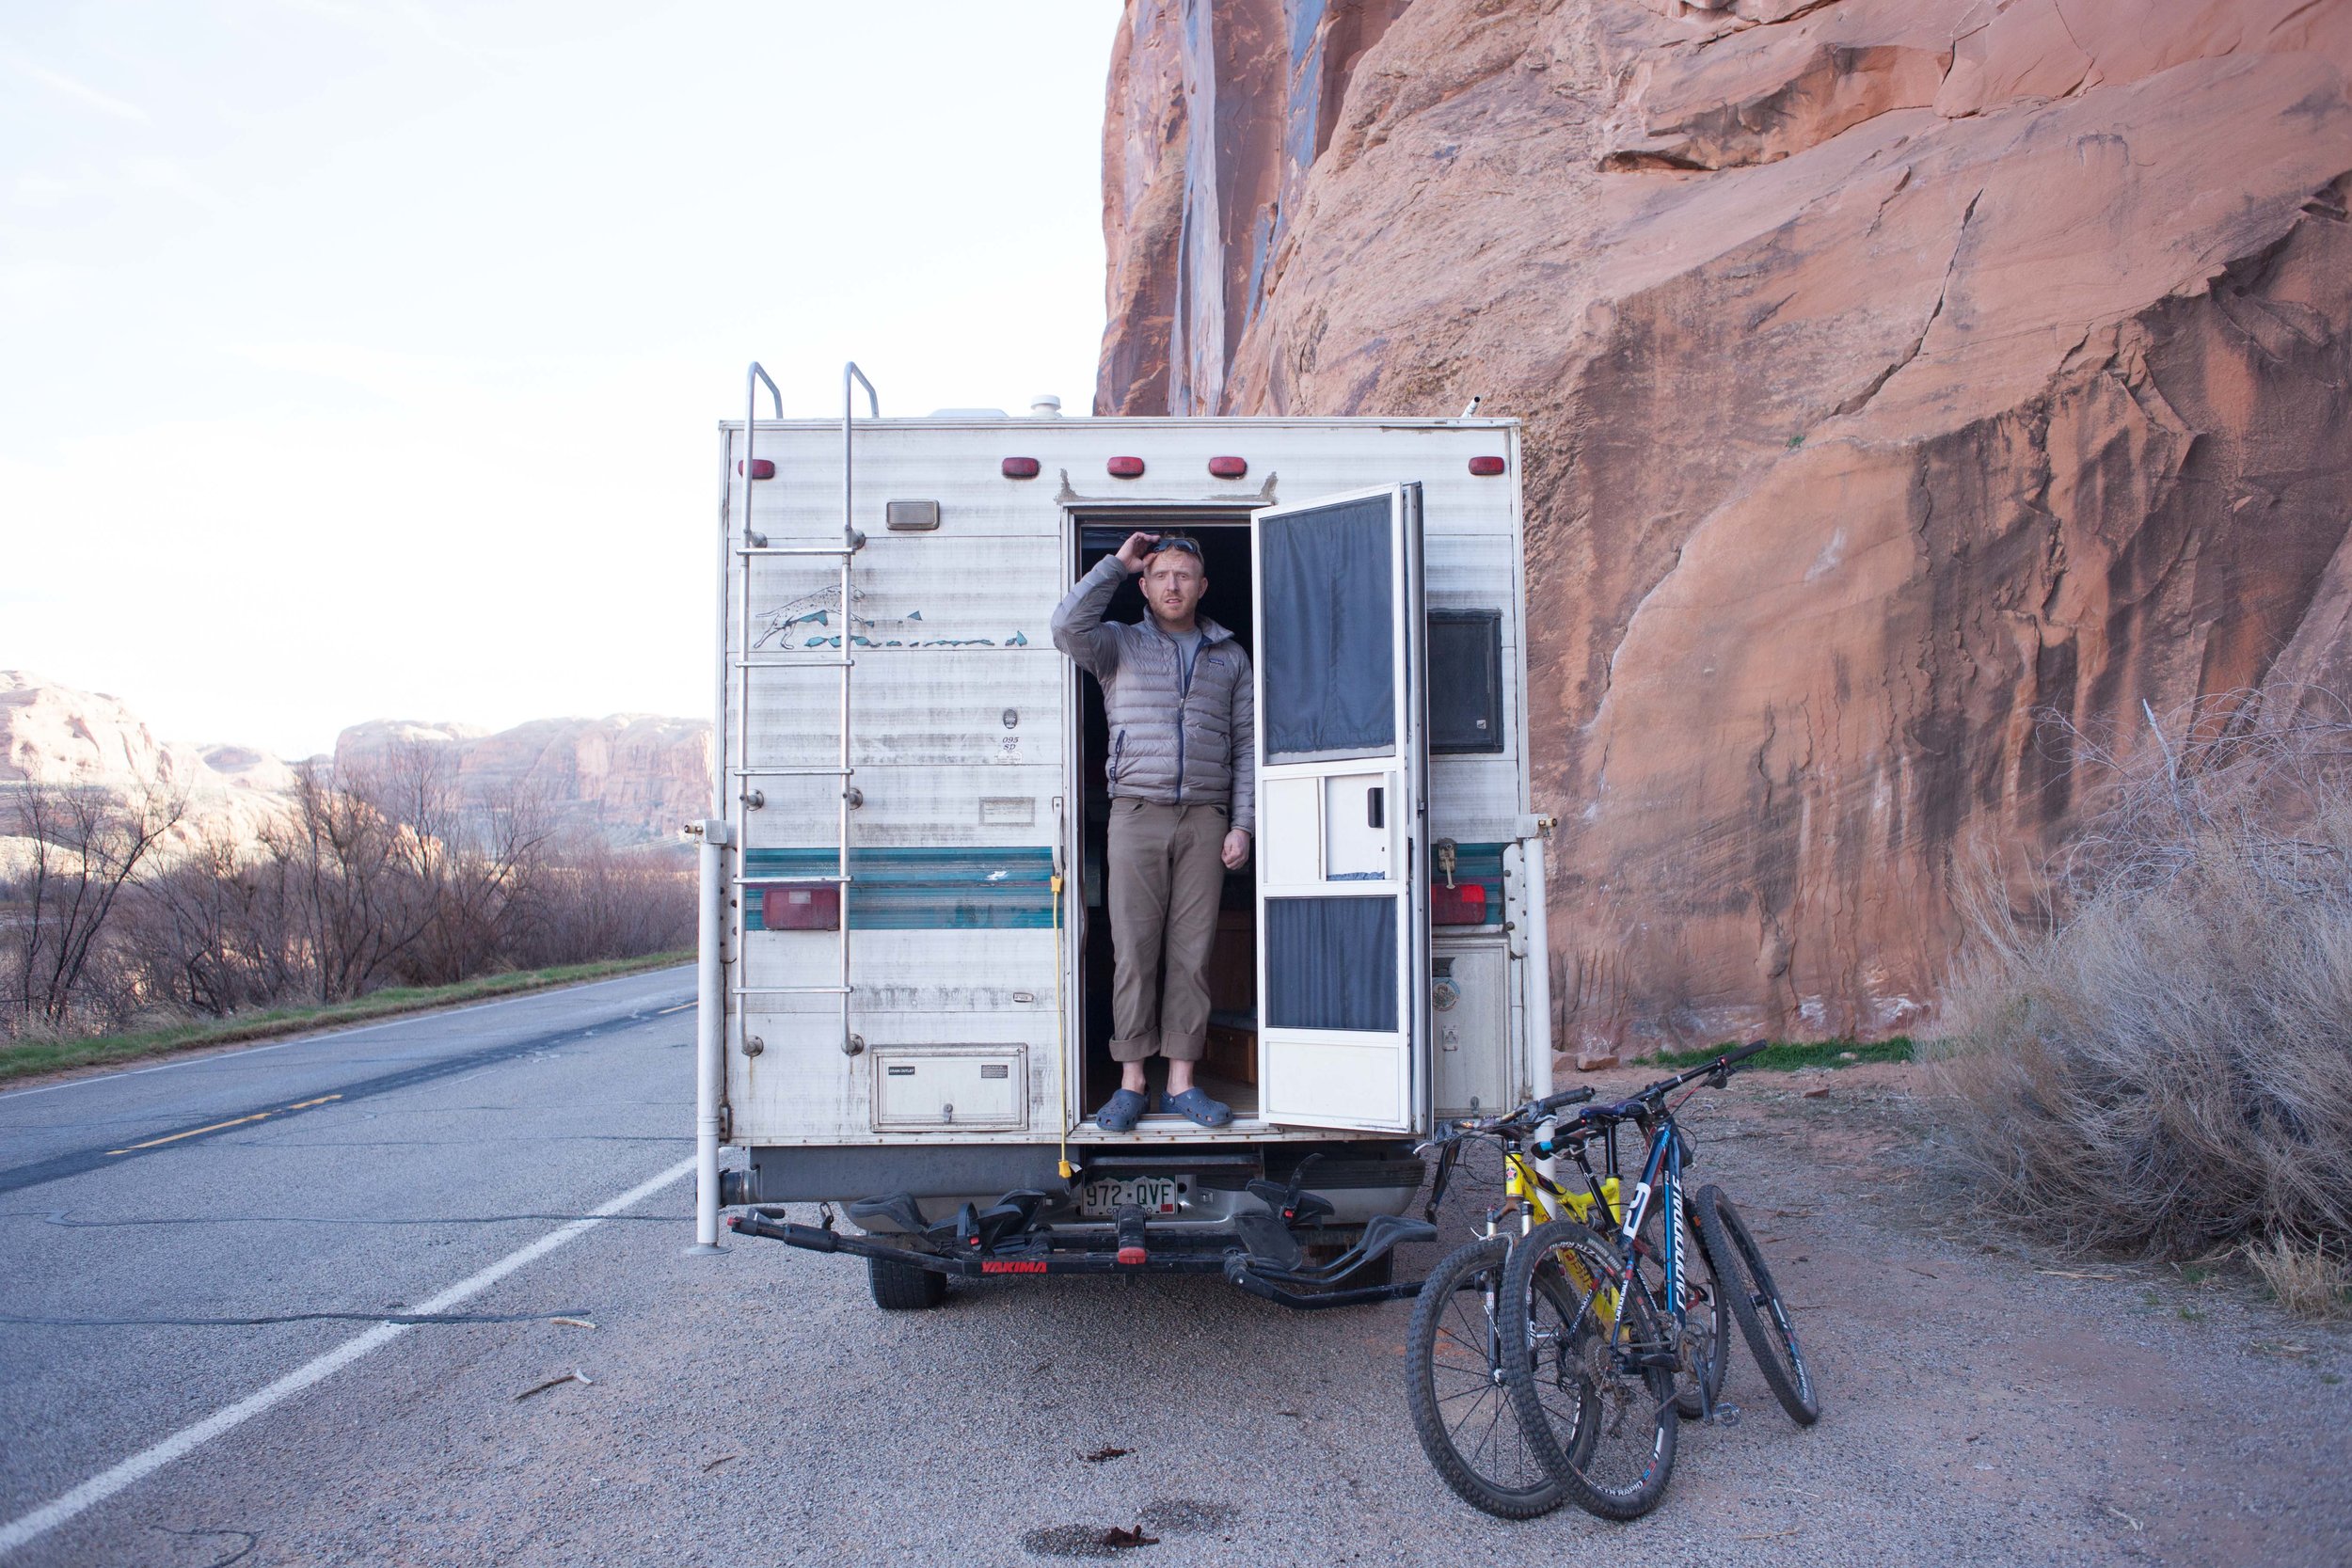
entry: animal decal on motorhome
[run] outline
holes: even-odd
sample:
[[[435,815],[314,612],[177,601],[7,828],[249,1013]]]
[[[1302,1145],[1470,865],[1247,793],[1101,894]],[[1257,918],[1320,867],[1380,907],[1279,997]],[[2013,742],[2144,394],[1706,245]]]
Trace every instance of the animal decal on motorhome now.
[[[920,638],[923,612],[918,609],[900,616],[872,616],[851,613],[851,647],[886,648],[1027,647],[1030,641],[1020,628],[1004,638]],[[783,647],[796,626],[834,627],[839,600],[838,585],[812,591],[770,610],[761,617],[752,648]],[[841,647],[841,634],[834,630],[805,635],[799,645],[807,650]],[[868,595],[862,590],[853,590],[853,603],[862,605]],[[880,635],[884,630],[897,630],[898,636]]]

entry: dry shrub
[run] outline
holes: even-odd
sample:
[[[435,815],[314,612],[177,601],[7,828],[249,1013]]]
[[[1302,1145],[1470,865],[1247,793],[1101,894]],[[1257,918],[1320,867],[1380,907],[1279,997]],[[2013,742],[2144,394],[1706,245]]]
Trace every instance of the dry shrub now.
[[[2303,1243],[2284,1235],[2275,1235],[2249,1244],[2246,1251],[2249,1263],[2279,1303],[2295,1315],[2317,1320],[2340,1317],[2352,1308],[2352,1269],[2347,1269],[2345,1259],[2323,1243]]]
[[[2316,716],[2305,692],[2302,708],[2245,695],[2152,725],[2137,760],[2071,739],[2112,802],[2020,911],[1986,867],[1966,904],[1973,937],[1950,988],[1939,1072],[1963,1106],[1961,1125],[1973,1159],[2010,1207],[2077,1245],[2182,1257],[2258,1242],[2257,1258],[2343,1259],[2352,1232],[2352,726],[2334,705]]]

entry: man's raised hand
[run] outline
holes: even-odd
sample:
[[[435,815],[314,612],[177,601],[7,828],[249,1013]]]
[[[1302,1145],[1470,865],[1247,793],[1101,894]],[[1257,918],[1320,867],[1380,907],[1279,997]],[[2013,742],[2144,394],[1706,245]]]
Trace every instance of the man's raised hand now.
[[[1130,574],[1139,574],[1144,570],[1150,546],[1157,542],[1160,536],[1155,533],[1137,531],[1131,533],[1117,553],[1116,558]]]

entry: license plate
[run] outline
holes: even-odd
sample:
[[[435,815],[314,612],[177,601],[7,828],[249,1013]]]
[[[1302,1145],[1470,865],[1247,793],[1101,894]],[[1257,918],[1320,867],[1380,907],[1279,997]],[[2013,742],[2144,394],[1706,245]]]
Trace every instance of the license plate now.
[[[1180,1177],[1148,1177],[1090,1180],[1081,1188],[1081,1211],[1084,1215],[1108,1217],[1123,1205],[1134,1204],[1149,1214],[1175,1214],[1178,1208]]]

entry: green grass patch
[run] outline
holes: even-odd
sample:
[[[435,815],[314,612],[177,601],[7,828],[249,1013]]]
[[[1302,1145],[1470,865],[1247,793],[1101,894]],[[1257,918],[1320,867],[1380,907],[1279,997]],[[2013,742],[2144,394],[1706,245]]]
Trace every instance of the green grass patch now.
[[[91,1066],[109,1065],[212,1046],[263,1039],[632,974],[692,961],[693,952],[681,952],[486,975],[439,988],[388,988],[351,1001],[321,1006],[288,1006],[222,1019],[186,1022],[118,1035],[71,1039],[28,1041],[0,1047],[0,1081]]]
[[[1875,1062],[1908,1062],[1915,1059],[1915,1043],[1906,1036],[1877,1041],[1776,1042],[1742,1066],[1782,1071],[1815,1067],[1836,1069]],[[1742,1042],[1729,1042],[1716,1046],[1679,1052],[1661,1052],[1643,1060],[1660,1067],[1677,1069],[1701,1065],[1740,1047]]]

